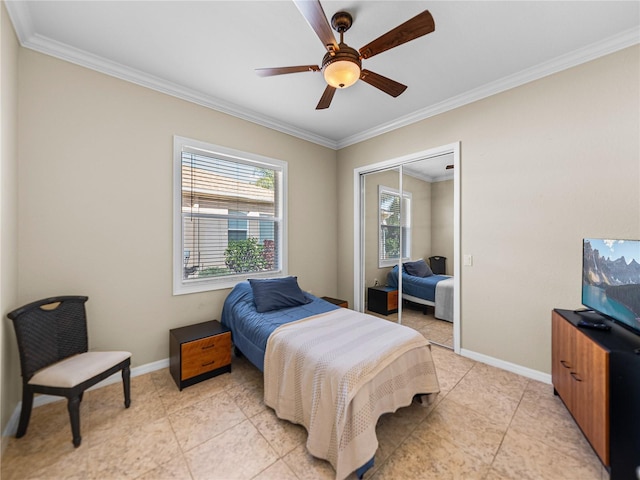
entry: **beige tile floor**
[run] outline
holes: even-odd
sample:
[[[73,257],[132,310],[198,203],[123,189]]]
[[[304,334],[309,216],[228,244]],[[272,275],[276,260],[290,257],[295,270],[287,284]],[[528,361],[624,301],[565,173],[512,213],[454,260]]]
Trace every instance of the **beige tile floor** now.
[[[417,330],[425,336],[430,342],[453,349],[453,323],[435,318],[433,307],[426,307],[426,314],[423,312],[425,307],[415,304],[405,303],[402,310],[402,324],[409,326]],[[387,316],[373,312],[367,311],[369,314],[392,321],[397,322],[398,318],[398,314],[391,314]]]
[[[11,438],[1,460],[1,480],[24,479],[132,479],[149,480],[172,479],[247,479],[264,480],[331,479],[335,475],[328,462],[312,458],[305,450],[306,433],[303,428],[278,419],[262,402],[262,375],[245,358],[233,358],[233,371],[179,391],[166,369],[132,378],[132,404],[129,410],[123,409],[121,384],[114,384],[86,393],[81,408],[83,441],[79,448],[73,449],[65,402],[55,402],[34,409],[27,435],[21,439]],[[377,428],[379,444],[374,469],[364,476],[368,479],[497,479],[601,480],[609,477],[568,413],[550,386],[458,356],[448,349],[433,345],[432,349],[442,392],[428,408],[416,403],[380,418]]]

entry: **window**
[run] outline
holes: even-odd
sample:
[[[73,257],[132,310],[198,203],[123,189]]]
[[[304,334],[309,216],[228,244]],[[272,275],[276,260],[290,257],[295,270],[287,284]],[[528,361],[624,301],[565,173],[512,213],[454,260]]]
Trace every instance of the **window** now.
[[[174,140],[174,294],[183,294],[230,287],[247,278],[272,277],[286,274],[286,238],[285,211],[287,163],[280,161],[176,136]]]
[[[402,261],[410,260],[411,252],[411,193],[405,191],[402,196],[402,204],[400,193],[396,190],[380,185],[379,190],[379,268],[396,265],[400,257],[400,251],[402,251]]]
[[[237,240],[247,240],[248,237],[247,226],[248,225],[247,220],[234,219],[230,218],[228,222],[228,240],[229,242]],[[232,215],[246,215],[246,211],[245,213],[230,211],[229,214]]]

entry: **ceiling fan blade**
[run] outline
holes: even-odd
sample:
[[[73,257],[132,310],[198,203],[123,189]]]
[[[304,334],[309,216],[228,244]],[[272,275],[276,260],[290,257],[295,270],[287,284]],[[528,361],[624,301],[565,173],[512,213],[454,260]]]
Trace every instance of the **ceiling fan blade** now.
[[[373,86],[394,97],[398,96],[406,90],[407,86],[383,76],[365,69],[362,69],[360,79]]]
[[[293,0],[297,7],[328,51],[338,51],[339,48],[334,36],[330,25],[324,12],[319,0]]]
[[[278,75],[294,73],[306,72],[311,71],[319,71],[322,69],[316,65],[306,65],[304,66],[276,67],[274,68],[261,68],[255,69],[257,75],[262,77]]]
[[[317,110],[321,109],[325,109],[329,107],[336,90],[336,88],[329,85],[327,85],[321,98],[319,102],[316,107]]]
[[[427,9],[421,13],[362,47],[359,51],[362,57],[366,59],[390,49],[435,31],[435,21]]]

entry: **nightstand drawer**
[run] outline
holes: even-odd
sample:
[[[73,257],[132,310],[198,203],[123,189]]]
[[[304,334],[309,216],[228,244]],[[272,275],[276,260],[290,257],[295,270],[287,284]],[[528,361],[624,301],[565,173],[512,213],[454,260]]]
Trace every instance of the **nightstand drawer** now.
[[[231,333],[225,333],[219,335],[190,342],[181,345],[182,355],[182,364],[181,379],[184,380],[227,365],[231,363]]]
[[[396,313],[398,308],[398,290],[390,287],[382,286],[368,287],[368,310],[385,315]]]
[[[395,290],[393,291],[388,293],[387,296],[387,308],[389,311],[393,310],[397,310],[398,306],[398,292],[399,291]]]
[[[214,320],[170,330],[170,363],[169,367],[170,373],[180,390],[186,387],[223,373],[231,372],[231,331]]]

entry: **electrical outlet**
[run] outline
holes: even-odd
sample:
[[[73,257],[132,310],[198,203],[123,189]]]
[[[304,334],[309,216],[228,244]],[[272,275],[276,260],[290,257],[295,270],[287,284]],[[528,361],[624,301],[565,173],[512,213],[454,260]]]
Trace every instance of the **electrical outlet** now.
[[[374,280],[374,286],[378,286],[379,284],[379,282],[377,278],[375,279]]]

